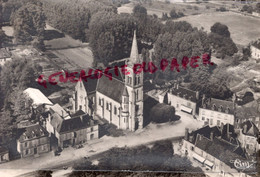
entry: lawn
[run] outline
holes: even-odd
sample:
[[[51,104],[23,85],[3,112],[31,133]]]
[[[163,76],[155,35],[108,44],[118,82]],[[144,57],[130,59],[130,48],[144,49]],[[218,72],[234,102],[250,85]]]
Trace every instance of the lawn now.
[[[216,5],[209,3],[202,3],[198,4],[194,2],[187,3],[179,2],[168,3],[157,1],[155,1],[151,4],[147,3],[143,3],[142,6],[143,6],[147,9],[147,13],[150,15],[156,14],[160,19],[162,17],[162,13],[168,13],[168,17],[170,12],[173,8],[178,12],[183,12],[185,16],[186,15],[191,15],[205,13],[210,12],[214,12],[217,5]],[[118,13],[132,13],[133,8],[137,3],[132,2],[132,3],[125,4],[118,8]],[[209,6],[209,8],[206,8],[206,6]]]
[[[73,67],[76,67],[77,69],[82,68],[86,68],[91,66],[93,61],[93,57],[92,52],[88,46],[88,43],[82,43],[81,41],[77,40],[74,39],[67,35],[60,35],[63,34],[63,33],[56,29],[48,25],[47,24],[46,30],[49,31],[49,36],[47,37],[51,39],[49,40],[45,40],[44,42],[48,51],[52,53],[61,60],[65,62],[66,64],[65,68],[68,68],[73,69]]]
[[[258,18],[247,16],[242,15],[232,12],[216,12],[212,13],[209,13],[191,16],[186,16],[177,20],[178,21],[186,21],[190,23],[195,27],[201,28],[202,27],[207,31],[209,32],[211,27],[214,23],[219,22],[224,24],[228,26],[231,36],[233,40],[236,44],[245,45],[249,44],[250,42],[259,38],[260,38],[260,29],[259,31],[260,23],[260,18]]]

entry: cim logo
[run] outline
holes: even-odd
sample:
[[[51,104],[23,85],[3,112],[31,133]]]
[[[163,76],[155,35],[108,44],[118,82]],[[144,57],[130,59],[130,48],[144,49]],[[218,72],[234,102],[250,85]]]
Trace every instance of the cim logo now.
[[[251,161],[242,161],[239,159],[235,159],[237,160],[231,160],[230,162],[234,164],[234,165],[237,169],[246,170],[244,169],[254,168],[254,164],[257,162]]]

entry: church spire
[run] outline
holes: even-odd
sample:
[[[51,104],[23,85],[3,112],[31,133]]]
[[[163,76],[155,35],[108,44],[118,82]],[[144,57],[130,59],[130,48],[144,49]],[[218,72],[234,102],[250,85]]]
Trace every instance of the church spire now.
[[[134,64],[139,63],[139,56],[137,43],[136,34],[136,30],[134,30],[134,35],[132,44],[130,56],[130,60],[129,63]]]

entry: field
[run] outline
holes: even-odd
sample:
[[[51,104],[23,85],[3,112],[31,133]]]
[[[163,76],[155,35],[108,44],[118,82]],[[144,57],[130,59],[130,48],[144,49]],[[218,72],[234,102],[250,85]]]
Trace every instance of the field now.
[[[170,12],[173,8],[178,12],[183,12],[185,16],[186,15],[191,15],[204,13],[217,11],[215,9],[216,5],[208,3],[199,3],[201,4],[194,3],[190,3],[188,4],[180,2],[173,3],[167,4],[164,2],[160,2],[156,1],[151,4],[145,3],[141,4],[147,9],[147,13],[150,15],[156,14],[160,19],[162,17],[162,13],[168,13],[168,17]],[[132,13],[133,8],[137,3],[131,2],[133,3],[126,4],[118,8],[118,13]],[[206,8],[206,6],[209,6],[209,8]]]
[[[232,12],[213,12],[215,13],[210,13],[183,17],[177,20],[178,21],[186,21],[190,23],[195,27],[201,28],[202,27],[207,31],[209,32],[211,27],[214,23],[219,22],[224,24],[228,26],[231,36],[233,40],[236,44],[245,45],[249,44],[250,42],[259,38],[260,38],[260,18],[250,17],[252,16],[246,16]]]
[[[47,50],[48,51],[54,54],[54,58],[59,58],[55,60],[61,60],[60,63],[65,66],[65,68],[72,68],[76,69],[82,68],[86,68],[91,66],[93,61],[93,57],[92,52],[88,46],[88,43],[82,43],[81,41],[77,40],[74,39],[67,35],[65,35],[59,31],[48,25],[47,26],[46,30],[49,31],[49,36],[50,40],[44,40]],[[59,63],[59,61],[56,61],[56,63]],[[62,61],[64,64],[61,63]]]

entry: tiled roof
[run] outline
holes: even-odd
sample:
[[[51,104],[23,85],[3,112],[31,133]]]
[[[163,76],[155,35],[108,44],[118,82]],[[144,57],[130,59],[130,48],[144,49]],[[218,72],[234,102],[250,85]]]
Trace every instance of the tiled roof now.
[[[232,143],[237,143],[236,139],[237,137],[236,132],[235,134],[234,126],[230,124],[226,124],[222,127],[215,126],[213,127],[209,127],[209,125],[206,126],[190,133],[189,136],[194,137],[189,140],[189,141],[194,144],[196,140],[196,138],[198,134],[203,136],[209,139],[210,139],[211,133],[211,132],[213,133],[213,137],[221,137],[223,139],[228,141]]]
[[[259,41],[255,41],[253,44],[252,42],[252,46],[256,47],[256,48],[260,49],[260,40],[258,40]]]
[[[54,105],[53,104],[39,89],[33,88],[26,88],[28,89],[24,90],[24,93],[28,95],[32,100],[34,105],[38,106],[42,104],[50,105]]]
[[[251,121],[248,120],[241,124],[241,128],[243,129],[242,132],[243,134],[251,136],[258,137],[259,135],[259,131],[255,124]]]
[[[178,87],[170,89],[170,93],[172,93],[172,94],[183,98],[187,100],[191,100],[193,102],[197,102],[196,95],[196,91],[193,91],[183,87],[179,86]]]
[[[20,129],[20,133],[22,133],[18,140],[21,142],[24,141],[33,139],[42,137],[47,136],[48,136],[48,133],[41,125],[37,124],[33,124],[35,125],[31,125],[27,127]]]
[[[83,80],[84,81],[82,81],[86,90],[88,94],[92,94],[91,93],[96,91],[97,85],[98,80],[96,79],[92,79],[88,78],[87,81],[87,82]]]
[[[203,106],[203,108],[209,109],[217,111],[226,113],[230,114],[234,114],[234,103],[231,101],[222,100],[213,98],[209,98],[211,99],[206,100]]]
[[[213,135],[216,136],[221,136],[221,132],[219,128],[217,126],[213,127],[209,127],[208,125],[204,127],[192,132],[191,134],[190,132],[190,136],[194,136],[193,137],[190,142],[194,144],[196,140],[196,137],[199,135],[197,134],[202,135],[207,138],[210,139],[210,135],[212,131],[213,133]]]
[[[63,118],[69,118],[70,116],[59,104],[55,104],[55,105],[50,107],[50,112],[53,113],[51,114],[56,113]]]
[[[93,119],[88,115],[82,111],[78,111],[73,115],[70,116],[73,118],[67,119],[63,119],[56,113],[54,113],[51,121],[51,125],[60,133],[71,132],[88,127],[93,126],[95,123]],[[82,119],[81,117],[82,115]]]
[[[196,146],[207,153],[218,159],[228,165],[232,167],[234,167],[232,161],[237,159],[244,160],[242,161],[246,160],[245,155],[242,149],[239,145],[233,144],[230,143],[220,138],[216,137],[213,140],[213,141],[203,136],[199,137],[201,138],[197,138],[195,146]]]
[[[97,91],[114,100],[119,103],[123,102],[122,101],[122,96],[125,86],[125,84],[121,81],[114,78],[111,80],[110,81],[107,77],[103,77],[98,80],[98,82]]]

